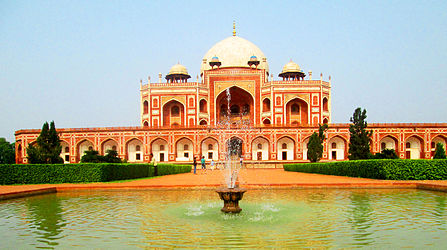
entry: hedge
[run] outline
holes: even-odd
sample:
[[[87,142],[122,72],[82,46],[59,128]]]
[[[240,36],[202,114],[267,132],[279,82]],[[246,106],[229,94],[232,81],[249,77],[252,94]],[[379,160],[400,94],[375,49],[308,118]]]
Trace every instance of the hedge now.
[[[421,159],[417,160],[401,159],[378,159],[376,160],[369,160],[347,161],[338,162],[314,163],[284,164],[284,170],[289,171],[333,175],[379,179],[394,180],[447,180],[447,159],[435,160]]]
[[[0,185],[19,184],[68,183],[103,182],[149,177],[154,176],[154,167],[150,164],[128,164],[106,163],[81,163],[77,164],[0,164]],[[191,166],[184,165],[163,164],[158,164],[158,175],[164,175],[191,172]]]

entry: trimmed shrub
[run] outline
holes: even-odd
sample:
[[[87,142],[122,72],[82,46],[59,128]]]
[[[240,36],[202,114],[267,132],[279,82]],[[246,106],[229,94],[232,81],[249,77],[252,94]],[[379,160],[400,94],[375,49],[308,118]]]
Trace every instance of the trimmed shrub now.
[[[82,163],[78,164],[0,164],[0,185],[21,184],[66,183],[101,182],[149,177],[154,176],[154,168],[152,164],[125,164],[103,163]],[[159,175],[164,175],[190,172],[192,167],[188,165],[158,164]]]
[[[377,179],[396,180],[447,180],[447,160],[431,160],[421,159],[417,160],[397,159],[384,159],[382,160],[369,160],[347,161],[338,162],[314,163],[284,164],[284,170],[289,171],[334,175]]]
[[[171,164],[163,163],[159,163],[157,164],[158,170],[158,176],[176,174],[183,173],[187,173],[191,172],[191,165],[185,165]]]

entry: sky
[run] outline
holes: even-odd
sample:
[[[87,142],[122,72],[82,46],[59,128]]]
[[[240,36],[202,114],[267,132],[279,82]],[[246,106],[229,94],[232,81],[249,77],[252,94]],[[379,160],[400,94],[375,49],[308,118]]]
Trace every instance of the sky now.
[[[0,1],[0,136],[11,142],[15,141],[14,132],[20,129],[41,128],[44,122],[54,120],[57,128],[140,126],[140,79],[158,79],[159,71],[165,76],[171,67],[178,62],[186,66],[194,82],[199,71],[202,57],[216,43],[232,35],[233,19],[236,23],[237,35],[252,42],[262,50],[266,57],[275,81],[285,64],[292,59],[306,72],[312,70],[314,80],[322,73],[324,81],[332,76],[332,123],[348,123],[356,107],[366,108],[369,123],[416,123],[447,122],[447,1],[219,1],[66,1],[62,0],[44,1]]]

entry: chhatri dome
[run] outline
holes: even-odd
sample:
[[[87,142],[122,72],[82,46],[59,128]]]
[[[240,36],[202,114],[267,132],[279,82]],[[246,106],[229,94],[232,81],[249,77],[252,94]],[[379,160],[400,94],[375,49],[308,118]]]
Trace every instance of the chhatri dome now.
[[[185,82],[191,77],[188,73],[186,67],[178,63],[171,67],[170,71],[169,72],[166,76],[165,78],[169,81],[167,82]]]
[[[301,69],[298,64],[297,64],[291,60],[290,61],[290,62],[285,65],[284,66],[282,71],[279,75],[279,77],[283,77],[283,79],[292,80],[304,80],[302,79],[306,76],[305,75]]]
[[[254,55],[259,61],[259,65],[257,65],[257,69],[265,69],[268,73],[269,69],[266,57],[262,51],[255,45],[251,42],[243,38],[236,36],[235,31],[233,31],[233,36],[227,38],[219,42],[212,47],[208,51],[203,58],[201,68],[201,74],[205,70],[209,70],[213,67],[208,64],[212,61],[214,57],[218,57],[220,64],[221,62],[220,68],[237,67],[250,68],[248,62]]]
[[[184,66],[178,63],[171,67],[170,71],[169,71],[168,75],[175,74],[183,74],[188,75],[187,68]]]

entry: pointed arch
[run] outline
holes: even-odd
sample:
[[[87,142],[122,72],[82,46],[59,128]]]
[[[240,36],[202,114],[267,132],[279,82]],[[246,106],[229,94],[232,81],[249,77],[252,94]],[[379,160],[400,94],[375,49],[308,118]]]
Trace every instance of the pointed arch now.
[[[310,136],[308,136],[304,138],[302,142],[303,155],[302,158],[304,160],[308,160],[307,154],[308,150],[308,145],[310,138]]]
[[[61,139],[60,141],[61,147],[61,151],[60,156],[64,161],[64,163],[69,163],[70,161],[70,144],[65,140]]]
[[[398,155],[398,139],[393,135],[386,135],[382,137],[379,142],[379,151],[381,152],[385,149],[393,149]]]
[[[264,98],[262,102],[263,105],[262,112],[267,112],[271,111],[271,103],[270,98]]]
[[[213,137],[207,137],[201,141],[201,156],[205,156],[205,159],[207,160],[211,160],[217,161],[219,158],[219,143],[217,139]]]
[[[78,159],[76,160],[80,161],[85,152],[86,151],[91,150],[95,150],[95,147],[93,142],[88,139],[85,138],[81,140],[76,144],[76,151],[77,157]]]
[[[241,157],[243,156],[243,152],[245,152],[244,147],[244,141],[240,136],[236,135],[233,136],[225,142],[226,151],[229,152],[230,156],[236,156]]]
[[[144,155],[143,144],[141,139],[136,137],[131,137],[133,138],[128,139],[125,144],[126,145],[125,150],[126,148],[126,159],[130,162],[142,162],[144,158]]]
[[[107,152],[107,150],[113,150],[118,152],[119,154],[119,145],[117,141],[115,139],[111,138],[108,138],[102,142],[100,147],[101,149],[100,154],[105,155]]]
[[[167,102],[163,105],[162,112],[163,126],[173,126],[177,125],[182,126],[185,124],[185,106],[186,105],[174,99]]]
[[[143,103],[143,114],[148,114],[149,107],[148,102],[146,99]]]
[[[295,124],[304,125],[309,124],[309,116],[308,118],[309,105],[306,101],[298,97],[296,97],[286,102],[286,124]]]
[[[194,146],[193,142],[190,138],[186,137],[181,137],[175,142],[176,156],[176,161],[192,161],[193,159],[194,154],[193,153],[193,146]]]
[[[251,144],[252,146],[252,159],[255,160],[269,160],[270,146],[270,140],[267,138],[263,136],[257,136],[257,137],[253,139]]]
[[[259,111],[255,110],[256,108],[254,104],[255,97],[248,91],[243,88],[237,86],[233,86],[226,89],[221,90],[217,96],[215,100],[215,107],[216,121],[222,121],[229,117],[232,122],[236,122],[238,120],[249,120],[252,124],[254,121],[254,114]],[[228,103],[227,94],[227,89],[231,96],[230,103]],[[230,109],[228,112],[228,105]]]
[[[346,139],[341,136],[337,135],[328,139],[328,159],[331,160],[345,160],[347,157],[347,147],[348,143]]]
[[[208,111],[207,105],[207,101],[205,99],[201,99],[199,103],[199,112],[203,113],[207,113]]]
[[[323,112],[329,112],[328,102],[328,98],[326,97],[324,97],[323,100],[323,108],[322,106]]]
[[[295,155],[296,141],[292,138],[288,136],[281,136],[277,141],[277,152],[278,154],[277,159],[280,160],[293,160],[295,159]]]
[[[151,152],[155,158],[157,162],[163,162],[168,160],[169,151],[168,142],[166,139],[159,137],[157,137],[150,142],[152,152],[151,150]]]
[[[267,126],[270,126],[271,124],[271,120],[269,118],[265,118],[263,121],[263,124]]]
[[[423,138],[416,134],[414,134],[406,137],[404,147],[405,145],[405,158],[408,159],[419,159],[424,158],[424,142]]]
[[[436,147],[437,143],[441,143],[443,145],[444,149],[445,150],[446,150],[447,142],[447,137],[443,136],[445,135],[438,134],[438,135],[433,136],[431,140],[430,147],[431,153],[431,157],[433,157],[436,150]]]

